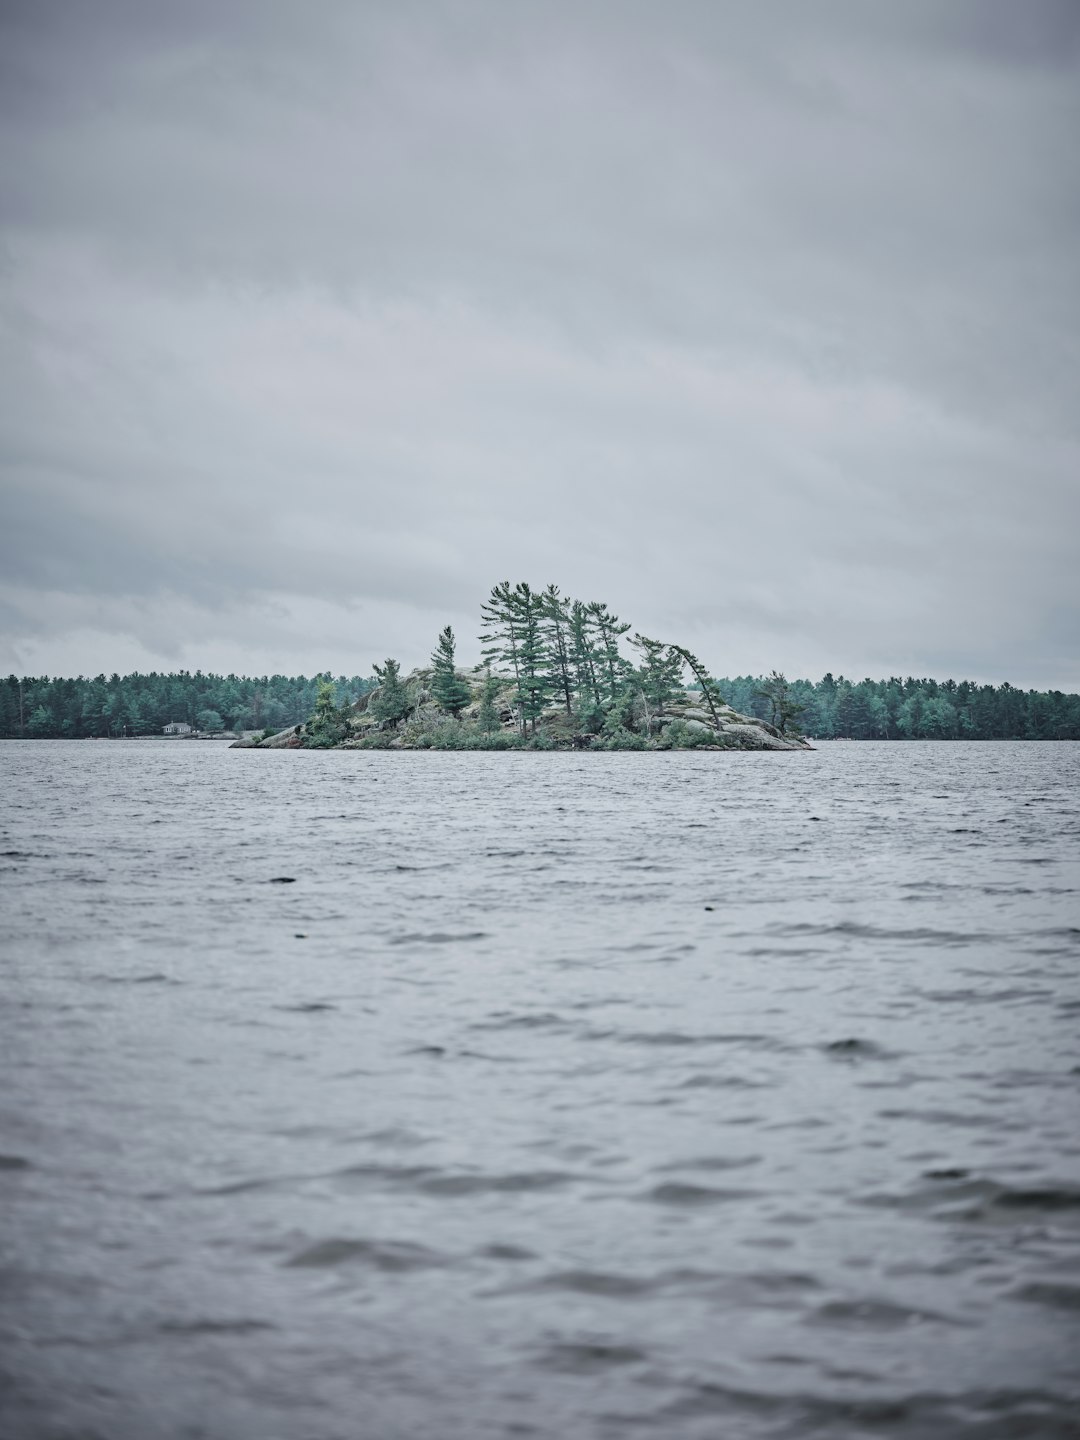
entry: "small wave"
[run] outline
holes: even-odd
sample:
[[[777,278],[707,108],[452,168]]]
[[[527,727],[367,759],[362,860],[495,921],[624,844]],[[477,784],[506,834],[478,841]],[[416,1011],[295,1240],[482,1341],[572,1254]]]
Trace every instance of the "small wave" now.
[[[221,1335],[243,1335],[272,1330],[277,1328],[268,1322],[246,1318],[217,1320],[213,1319],[199,1319],[188,1321],[165,1321],[159,1324],[158,1329],[159,1333],[182,1336]]]
[[[783,959],[806,958],[812,958],[829,953],[825,947],[786,946],[782,947],[756,947],[748,949],[744,953],[750,958],[779,958]]]
[[[525,1289],[567,1291],[577,1294],[622,1300],[642,1297],[655,1293],[663,1287],[663,1282],[652,1278],[583,1269],[573,1269],[551,1273],[528,1285]]]
[[[22,1156],[7,1154],[0,1154],[0,1171],[24,1171],[32,1168],[31,1162]]]
[[[484,1246],[476,1253],[483,1258],[512,1262],[528,1261],[537,1258],[535,1252],[524,1247],[508,1243],[494,1242]]]
[[[336,1172],[332,1178],[345,1187],[378,1184],[448,1198],[487,1194],[536,1192],[563,1188],[580,1178],[564,1171],[531,1171],[494,1174],[479,1172],[449,1172],[433,1166],[402,1166],[373,1163],[352,1165]]]
[[[443,1266],[449,1263],[448,1259],[425,1246],[411,1242],[335,1238],[315,1243],[294,1255],[285,1264],[291,1268],[337,1268],[343,1266],[360,1264],[385,1272],[403,1272]]]
[[[431,1139],[403,1127],[389,1126],[361,1136],[363,1143],[394,1149],[415,1149],[431,1143]]]
[[[260,1191],[269,1191],[292,1185],[297,1177],[287,1176],[274,1176],[272,1177],[254,1177],[227,1183],[220,1185],[197,1188],[193,1193],[205,1197],[222,1198]],[[166,1198],[155,1193],[152,1198]]]
[[[420,944],[444,944],[475,941],[489,938],[487,932],[475,931],[459,933],[438,932],[422,933],[409,933],[390,938],[389,943],[393,945]]]
[[[1080,1190],[1067,1185],[1052,1184],[1036,1187],[1016,1187],[1003,1184],[990,1178],[973,1175],[963,1167],[949,1167],[925,1172],[922,1183],[903,1193],[884,1193],[861,1197],[859,1204],[927,1213],[933,1218],[948,1220],[1004,1222],[1019,1216],[1068,1215],[1080,1211]]]
[[[1020,1287],[1008,1293],[1007,1298],[1045,1305],[1058,1309],[1075,1312],[1080,1310],[1080,1286],[1046,1282],[1033,1282]]]
[[[999,1113],[984,1113],[958,1112],[944,1109],[929,1108],[925,1109],[885,1109],[878,1112],[879,1118],[887,1120],[908,1120],[938,1126],[968,1128],[984,1128],[1005,1131],[1013,1131],[1024,1128],[1019,1122],[1005,1120]]]
[[[561,1373],[580,1375],[594,1375],[617,1367],[645,1363],[649,1358],[646,1352],[635,1346],[593,1341],[558,1342],[537,1355],[533,1363],[539,1367]]]
[[[773,1036],[756,1032],[695,1033],[680,1031],[644,1031],[592,1030],[583,1033],[582,1038],[591,1041],[612,1039],[621,1044],[663,1048],[703,1047],[712,1046],[739,1046],[776,1051],[787,1051],[793,1047]]]
[[[745,1417],[765,1418],[769,1434],[793,1438],[811,1435],[863,1440],[871,1434],[944,1437],[956,1440],[969,1435],[975,1440],[1012,1440],[1021,1436],[1050,1440],[1076,1440],[1075,1397],[1047,1390],[998,1389],[937,1394],[927,1392],[861,1397],[781,1390],[755,1391],[704,1381],[687,1383],[678,1398],[647,1414],[613,1414],[606,1417],[615,1425],[651,1425],[659,1435],[672,1435],[672,1421],[727,1419],[740,1427]],[[790,1363],[791,1357],[777,1357]]]
[[[703,1206],[729,1203],[759,1196],[761,1192],[755,1190],[728,1188],[724,1189],[682,1182],[664,1182],[644,1193],[640,1198],[654,1203],[672,1206]]]
[[[564,1172],[550,1171],[538,1171],[493,1175],[477,1174],[437,1175],[422,1182],[419,1187],[426,1193],[439,1196],[455,1197],[493,1193],[518,1193],[550,1190],[564,1187],[575,1181],[578,1177]]]
[[[761,1163],[761,1155],[749,1155],[747,1156],[708,1156],[693,1158],[672,1162],[658,1167],[660,1172],[669,1172],[686,1170],[723,1171],[747,1168]]]
[[[856,1037],[849,1037],[822,1044],[819,1048],[830,1058],[854,1062],[864,1060],[885,1060],[899,1058],[896,1053],[887,1050],[874,1042]]]
[[[1029,1189],[1012,1189],[1004,1187],[993,1198],[993,1205],[1004,1209],[1056,1212],[1080,1210],[1080,1191],[1068,1186]]]
[[[88,977],[91,981],[104,984],[123,985],[179,985],[183,983],[162,972],[151,972],[146,974],[136,975],[116,975],[100,973]]]
[[[993,991],[988,991],[969,988],[939,991],[918,990],[911,992],[919,998],[935,1003],[991,1004],[1042,999],[1047,998],[1053,992],[1043,989],[1037,990],[1016,987]]]
[[[541,1012],[521,1014],[496,1014],[491,1019],[473,1023],[468,1028],[474,1031],[546,1029],[566,1029],[569,1022],[553,1012]]]
[[[967,1328],[971,1322],[961,1320],[936,1311],[909,1307],[878,1299],[866,1298],[855,1300],[837,1300],[828,1302],[818,1307],[804,1319],[808,1324],[861,1329],[896,1330],[926,1323],[934,1323]]]
[[[959,945],[980,942],[1000,941],[1004,936],[999,932],[940,930],[928,927],[887,927],[851,921],[828,925],[798,923],[769,927],[774,933],[797,935],[828,935],[861,939],[892,940],[921,943],[936,943],[944,945]]]
[[[691,1046],[710,1043],[710,1037],[673,1031],[659,1031],[655,1032],[635,1032],[618,1035],[620,1043],[646,1046],[665,1047]]]

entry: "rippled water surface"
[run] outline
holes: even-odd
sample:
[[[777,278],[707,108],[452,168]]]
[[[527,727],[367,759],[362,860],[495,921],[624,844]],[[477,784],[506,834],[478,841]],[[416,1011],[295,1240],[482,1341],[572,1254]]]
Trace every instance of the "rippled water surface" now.
[[[0,1111],[0,1433],[60,1440],[383,1440],[509,1437],[1051,1437],[1080,1435],[1080,877],[1080,745],[830,744],[813,753],[605,755],[255,752],[187,742],[2,744]]]

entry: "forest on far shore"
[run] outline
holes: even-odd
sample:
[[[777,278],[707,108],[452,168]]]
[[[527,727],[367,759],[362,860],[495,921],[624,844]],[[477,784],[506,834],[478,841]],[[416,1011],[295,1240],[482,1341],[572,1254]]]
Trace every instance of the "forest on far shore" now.
[[[964,681],[913,678],[852,681],[828,673],[821,681],[790,680],[790,697],[800,708],[799,725],[806,736],[822,739],[863,739],[1080,740],[1080,695],[1058,691],[1020,690],[1007,683],[997,686]],[[743,676],[716,682],[727,701],[742,712],[764,715],[760,677]]]
[[[0,738],[74,738],[160,735],[165,725],[179,720],[205,733],[276,730],[304,722],[312,714],[320,685],[332,680],[338,704],[345,705],[377,686],[376,677],[318,675],[245,677],[185,671],[88,678],[10,677],[0,682]],[[819,681],[790,680],[789,697],[802,708],[797,720],[804,735],[821,739],[1080,739],[1080,695],[1054,691],[1044,692],[950,680],[902,678],[854,681],[829,674]],[[715,680],[722,697],[739,712],[768,720],[771,707],[762,694],[765,676],[739,676]]]

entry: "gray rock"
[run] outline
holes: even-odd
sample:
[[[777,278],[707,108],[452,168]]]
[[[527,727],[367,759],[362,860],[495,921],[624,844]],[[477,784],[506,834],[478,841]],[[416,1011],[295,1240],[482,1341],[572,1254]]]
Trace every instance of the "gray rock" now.
[[[812,748],[806,742],[783,739],[767,730],[762,726],[748,721],[744,723],[724,723],[724,734],[738,736],[743,743],[752,742],[753,748],[773,750],[795,750]]]

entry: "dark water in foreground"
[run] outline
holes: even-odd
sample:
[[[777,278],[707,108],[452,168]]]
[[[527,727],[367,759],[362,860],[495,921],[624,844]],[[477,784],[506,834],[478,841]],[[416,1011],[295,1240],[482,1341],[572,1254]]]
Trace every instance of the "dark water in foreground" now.
[[[1080,745],[834,744],[811,754],[261,754],[190,742],[2,744],[0,1030],[0,1432],[6,1437],[257,1440],[484,1440],[488,1437],[1051,1437],[1080,1435]]]

